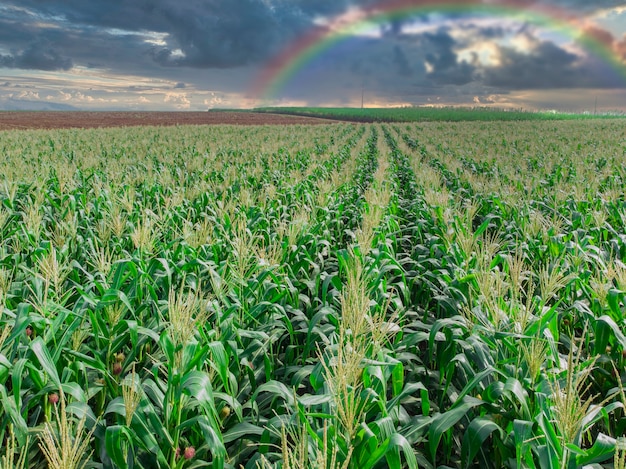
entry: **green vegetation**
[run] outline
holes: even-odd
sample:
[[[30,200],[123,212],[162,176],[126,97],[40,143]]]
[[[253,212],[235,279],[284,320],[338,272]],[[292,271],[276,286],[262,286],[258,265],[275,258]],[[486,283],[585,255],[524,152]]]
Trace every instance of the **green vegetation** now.
[[[0,467],[271,468],[561,468],[625,466],[626,266],[626,131],[621,120],[548,122],[487,122],[265,127],[195,127],[3,132],[0,138]]]
[[[548,112],[536,112],[517,110],[505,110],[489,108],[435,107],[372,108],[318,108],[296,107],[255,108],[255,112],[262,112],[316,117],[368,123],[379,122],[405,122],[438,121],[456,122],[461,121],[525,121],[599,119],[614,119],[625,115],[622,113],[602,113],[598,114],[582,113]]]

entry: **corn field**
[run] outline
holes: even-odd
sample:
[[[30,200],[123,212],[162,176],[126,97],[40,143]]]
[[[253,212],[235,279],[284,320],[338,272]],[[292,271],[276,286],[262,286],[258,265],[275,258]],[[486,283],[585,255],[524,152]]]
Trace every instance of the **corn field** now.
[[[316,468],[626,468],[626,324],[626,127],[618,120],[591,121],[354,124],[279,127],[187,127],[3,132],[0,139],[0,468]]]

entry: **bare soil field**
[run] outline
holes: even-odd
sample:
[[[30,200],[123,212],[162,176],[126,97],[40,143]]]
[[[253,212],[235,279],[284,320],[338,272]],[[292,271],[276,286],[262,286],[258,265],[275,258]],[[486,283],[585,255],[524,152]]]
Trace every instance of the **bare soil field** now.
[[[189,125],[218,125],[222,124],[241,125],[264,125],[327,124],[332,121],[323,119],[273,114],[248,112],[105,112],[70,111],[0,111],[0,130],[17,129],[93,128],[104,127]]]

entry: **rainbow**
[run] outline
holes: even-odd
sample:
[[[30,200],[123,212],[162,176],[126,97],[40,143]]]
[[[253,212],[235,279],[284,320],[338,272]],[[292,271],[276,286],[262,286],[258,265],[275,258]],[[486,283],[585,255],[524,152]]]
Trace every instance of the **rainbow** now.
[[[280,54],[272,59],[253,82],[249,95],[258,100],[270,100],[276,97],[295,75],[312,61],[337,44],[377,24],[418,14],[440,13],[445,14],[478,14],[515,19],[528,22],[562,34],[575,40],[585,48],[587,52],[607,63],[626,79],[626,68],[613,48],[612,36],[605,31],[582,20],[573,13],[563,9],[539,4],[526,0],[496,0],[488,3],[478,0],[382,0],[379,4],[360,10],[354,15],[340,15],[330,22],[330,26],[316,28],[293,43]]]

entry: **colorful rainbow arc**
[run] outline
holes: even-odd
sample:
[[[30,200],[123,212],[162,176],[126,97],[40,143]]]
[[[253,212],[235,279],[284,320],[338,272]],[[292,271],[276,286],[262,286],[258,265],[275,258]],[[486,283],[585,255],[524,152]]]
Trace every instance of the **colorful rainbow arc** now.
[[[538,4],[524,0],[503,0],[487,3],[477,0],[384,0],[380,3],[362,10],[358,17],[342,25],[338,30],[334,28],[318,28],[306,34],[269,62],[253,83],[249,95],[255,99],[266,100],[273,99],[297,72],[334,45],[352,36],[361,30],[374,24],[411,15],[433,13],[474,13],[487,14],[498,17],[507,17],[522,20],[560,32],[577,40],[590,52],[608,64],[626,79],[626,68],[614,51],[612,45],[603,40],[604,31],[598,28],[591,30],[588,23],[584,22],[567,10]]]

